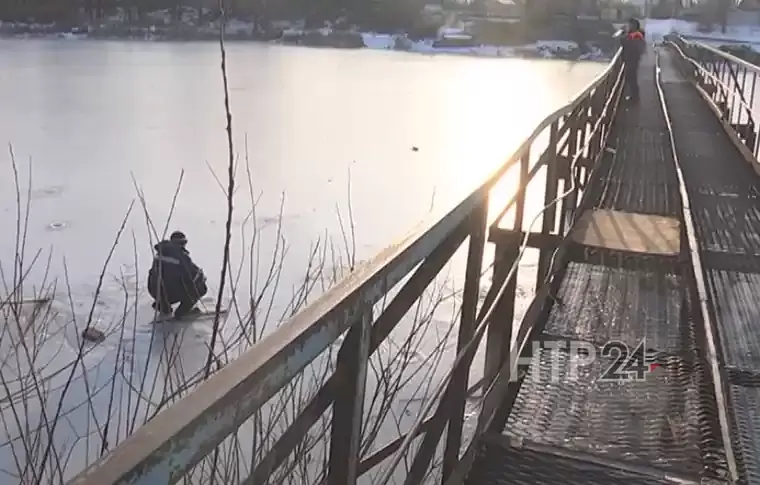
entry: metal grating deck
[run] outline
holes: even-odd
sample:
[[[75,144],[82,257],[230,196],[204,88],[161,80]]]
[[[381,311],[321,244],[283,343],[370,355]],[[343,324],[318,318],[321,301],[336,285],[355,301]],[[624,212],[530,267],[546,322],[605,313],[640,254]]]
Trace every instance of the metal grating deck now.
[[[493,465],[486,467],[474,467],[466,483],[473,485],[605,485],[613,484],[630,485],[648,485],[669,484],[674,482],[646,474],[616,469],[587,461],[559,456],[549,453],[517,448],[502,443],[481,443],[480,454],[481,460]]]
[[[672,120],[676,151],[681,164],[695,219],[711,310],[717,330],[723,361],[727,368],[729,380],[729,405],[733,428],[733,441],[741,482],[749,484],[760,484],[760,395],[758,387],[760,380],[760,251],[760,178],[732,143],[720,123],[694,87],[688,84],[665,83],[663,89],[668,107],[674,115]],[[665,56],[677,55],[666,51]]]
[[[571,353],[539,351],[534,365],[528,367],[502,435],[513,440],[524,440],[544,447],[578,455],[574,460],[551,453],[537,452],[487,440],[481,443],[480,453],[466,484],[675,483],[663,475],[670,474],[695,483],[717,480],[721,484],[727,475],[711,375],[703,356],[702,320],[691,302],[688,280],[679,261],[689,261],[685,254],[671,257],[623,252],[581,246],[575,247],[540,339],[544,340],[583,340],[596,346],[598,355],[604,343],[614,339],[633,346],[645,340],[648,353],[659,366],[642,381],[618,382],[601,379],[612,358],[601,358],[588,365],[578,365]],[[610,145],[610,154],[604,158],[589,189],[592,207],[681,218],[681,203],[668,129],[659,101],[654,74],[653,54],[642,63],[640,79],[641,100],[638,106],[621,105]],[[620,471],[625,467],[641,467],[656,472],[652,475]],[[678,89],[692,89],[681,82]]]

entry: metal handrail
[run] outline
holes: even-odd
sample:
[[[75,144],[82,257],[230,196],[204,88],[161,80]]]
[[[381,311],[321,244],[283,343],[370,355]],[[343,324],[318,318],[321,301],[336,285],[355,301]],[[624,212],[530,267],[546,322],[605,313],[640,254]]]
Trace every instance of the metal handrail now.
[[[656,79],[658,99],[666,122],[671,151],[675,165],[682,205],[684,229],[693,274],[696,293],[704,328],[706,344],[706,352],[712,376],[718,416],[728,472],[733,483],[738,483],[739,477],[731,436],[731,422],[725,400],[729,392],[726,383],[725,371],[722,365],[717,342],[716,327],[708,307],[710,299],[706,286],[701,254],[693,217],[691,203],[678,153],[672,120],[662,85],[658,54]],[[686,58],[682,50],[678,48],[679,52]]]
[[[760,68],[731,54],[699,42],[687,40],[680,36],[673,36],[666,42],[678,52],[680,61],[690,64],[698,88],[702,91],[709,105],[716,111],[723,122],[727,123],[751,153],[753,157],[757,158],[759,132],[754,109],[756,89]],[[716,59],[710,64],[716,69],[703,65],[706,61],[693,54],[693,48]],[[725,80],[721,79],[725,73],[730,74],[730,78]],[[747,85],[748,74],[752,81]],[[718,70],[720,74],[712,71]]]
[[[734,55],[699,41],[688,40],[687,38],[681,37],[684,41],[698,46],[703,49],[720,56],[730,61],[758,74],[760,74],[760,67],[753,64]]]
[[[670,44],[677,50],[683,59],[689,62],[702,73],[710,78],[714,82],[721,85],[727,92],[733,91],[727,84],[722,81],[713,73],[700,64],[681,49],[681,47],[676,44],[671,42]],[[706,48],[711,52],[725,56],[727,60],[734,62],[734,60],[741,61],[741,59],[702,43],[692,42],[693,44],[697,45],[701,48]],[[746,101],[740,90],[739,95],[739,102],[746,112],[751,120],[753,119],[751,107]],[[744,63],[754,67],[753,71],[760,74],[760,68],[757,67],[743,61]]]
[[[429,219],[401,241],[387,248],[328,291],[315,302],[292,318],[201,384],[192,392],[144,425],[104,457],[72,480],[70,485],[101,485],[115,483],[133,483],[139,479],[146,479],[151,483],[172,483],[209,453],[326,349],[356,321],[367,307],[375,303],[464,224],[473,213],[487,201],[489,191],[507,171],[521,161],[537,138],[548,128],[577,109],[592,92],[604,83],[620,60],[619,50],[608,66],[569,103],[547,116],[504,164],[493,172],[484,183],[440,219]],[[175,442],[192,443],[182,449],[172,449]]]
[[[509,270],[506,278],[497,286],[492,287],[488,294],[496,295],[492,298],[486,297],[484,302],[477,314],[476,321],[477,326],[473,337],[457,354],[452,368],[445,376],[435,392],[436,400],[442,396],[448,382],[457,366],[463,361],[464,357],[471,347],[479,344],[486,329],[486,323],[490,320],[497,308],[498,304],[511,279],[515,277],[518,266],[524,253],[528,246],[528,235],[526,234],[519,248],[519,253]],[[423,419],[430,411],[434,401],[430,400],[423,412],[419,415],[404,441],[400,446],[394,461],[377,483],[383,485],[389,481],[402,453],[409,447],[418,430],[423,423]],[[556,197],[536,214],[529,225],[529,229],[534,225],[547,209],[567,197],[578,188],[574,176],[572,186]],[[517,348],[517,354],[521,354],[531,329],[523,319],[518,327],[516,346],[510,351],[511,356]],[[473,440],[478,438],[486,429],[490,422],[487,418],[478,420]],[[579,151],[573,158],[571,162],[571,167],[575,167],[580,159],[583,152]],[[619,100],[610,98],[605,103],[604,112]],[[602,118],[595,120],[592,134],[602,126]],[[532,171],[536,171],[546,165],[545,161],[536,164]],[[622,80],[622,71],[616,80],[616,87]],[[486,389],[485,395],[490,395],[493,385]],[[516,360],[511,370],[515,373],[517,365]],[[591,144],[590,139],[586,145]]]
[[[483,411],[477,425],[476,429],[480,431],[487,429],[492,418],[489,414],[492,410],[488,409],[487,400],[495,402],[499,402],[502,396],[504,389],[497,389],[499,382],[494,382],[484,391],[485,398],[484,400]],[[517,327],[517,333],[515,340],[510,349],[510,355],[522,355],[526,348],[530,335],[532,329],[526,323],[529,319],[529,312],[526,312]],[[512,376],[516,375],[518,364],[517,359],[512,362],[505,362],[504,365],[509,366],[508,370],[508,374]],[[613,104],[618,102],[618,99],[607,99],[603,112],[610,108],[614,108]],[[616,81],[616,85],[622,83],[622,71]],[[594,131],[600,126],[601,120],[596,120]],[[573,163],[578,163],[579,153],[574,158]],[[575,189],[574,186],[562,196]]]

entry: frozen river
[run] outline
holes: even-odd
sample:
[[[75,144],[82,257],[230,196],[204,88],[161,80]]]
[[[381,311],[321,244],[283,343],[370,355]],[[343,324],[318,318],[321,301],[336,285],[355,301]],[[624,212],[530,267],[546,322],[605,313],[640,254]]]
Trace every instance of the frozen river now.
[[[160,384],[150,378],[172,345],[189,375],[203,367],[211,323],[197,322],[179,329],[151,326],[149,303],[142,286],[151,260],[151,226],[163,234],[180,175],[184,174],[169,229],[182,229],[188,236],[191,255],[206,272],[213,293],[218,288],[226,212],[227,146],[218,46],[211,43],[155,43],[20,41],[0,40],[0,142],[12,145],[19,171],[23,212],[32,173],[23,273],[39,250],[43,251],[26,277],[23,292],[28,299],[44,281],[56,281],[53,303],[31,318],[5,314],[8,329],[0,337],[3,362],[5,436],[17,436],[24,419],[34,428],[44,414],[55,415],[60,395],[67,394],[53,449],[74,450],[68,467],[45,466],[50,477],[68,476],[118,441],[145,418],[147,406],[124,403],[132,397],[164,395],[187,376],[164,369]],[[599,64],[430,56],[374,51],[342,51],[230,43],[228,56],[235,150],[238,161],[231,265],[240,301],[240,316],[250,309],[248,294],[266,293],[257,318],[276,323],[291,311],[294,291],[303,281],[309,256],[318,241],[324,268],[313,294],[329,284],[333,267],[365,259],[405,234],[427,214],[448,209],[505,160],[542,118],[577,94],[604,66]],[[6,149],[0,156],[0,260],[3,283],[0,300],[12,291],[18,220],[11,157]],[[90,314],[109,337],[87,353],[79,367],[92,375],[90,383],[66,384],[78,347],[77,334]],[[21,439],[0,447],[0,466],[8,476],[1,483],[16,483],[25,452]],[[97,303],[92,305],[101,272],[127,208],[137,200],[105,273]],[[345,245],[340,220],[348,227],[349,199],[353,225]],[[225,337],[245,341],[235,329],[227,329]],[[270,277],[271,260],[276,259],[276,278]],[[21,351],[23,341],[40,351]],[[46,446],[44,441],[34,459],[41,460]],[[258,238],[254,252],[248,249],[254,236]],[[150,225],[136,188],[144,198]],[[107,437],[102,430],[113,422]]]

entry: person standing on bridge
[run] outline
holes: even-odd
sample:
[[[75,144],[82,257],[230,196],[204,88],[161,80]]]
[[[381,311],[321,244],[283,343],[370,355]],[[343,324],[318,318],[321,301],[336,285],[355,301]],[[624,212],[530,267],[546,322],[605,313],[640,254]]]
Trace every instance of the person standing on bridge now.
[[[635,102],[639,100],[638,71],[639,64],[646,47],[646,43],[644,33],[637,19],[633,18],[629,20],[625,33],[621,38],[622,55],[625,83],[626,88],[628,91],[628,99]]]

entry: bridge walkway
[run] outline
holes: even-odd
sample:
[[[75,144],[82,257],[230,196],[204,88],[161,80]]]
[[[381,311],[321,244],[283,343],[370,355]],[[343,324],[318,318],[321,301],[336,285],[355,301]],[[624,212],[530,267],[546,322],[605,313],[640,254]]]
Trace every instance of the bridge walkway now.
[[[511,407],[502,432],[487,434],[481,440],[479,454],[467,480],[467,484],[728,483],[737,472],[741,483],[760,483],[760,455],[757,441],[760,430],[760,333],[753,329],[760,321],[760,213],[757,202],[760,180],[696,89],[675,67],[675,53],[662,47],[647,54],[640,71],[641,103],[621,106],[605,156],[591,182],[586,211],[573,228],[570,256],[539,341],[583,341],[595,346],[598,358],[590,365],[581,365],[577,353],[539,349],[538,365],[529,366],[515,396],[502,405]],[[623,382],[608,377],[617,352],[602,356],[606,342],[621,341],[631,349],[645,341],[647,365],[656,364],[643,379]],[[682,169],[704,273],[695,276],[688,241],[677,167]],[[708,325],[702,319],[697,282],[703,277],[707,291]],[[717,389],[730,389],[716,398],[711,362],[721,367]],[[717,333],[717,357],[710,360],[708,337]],[[725,420],[729,425],[721,426],[721,409]]]

